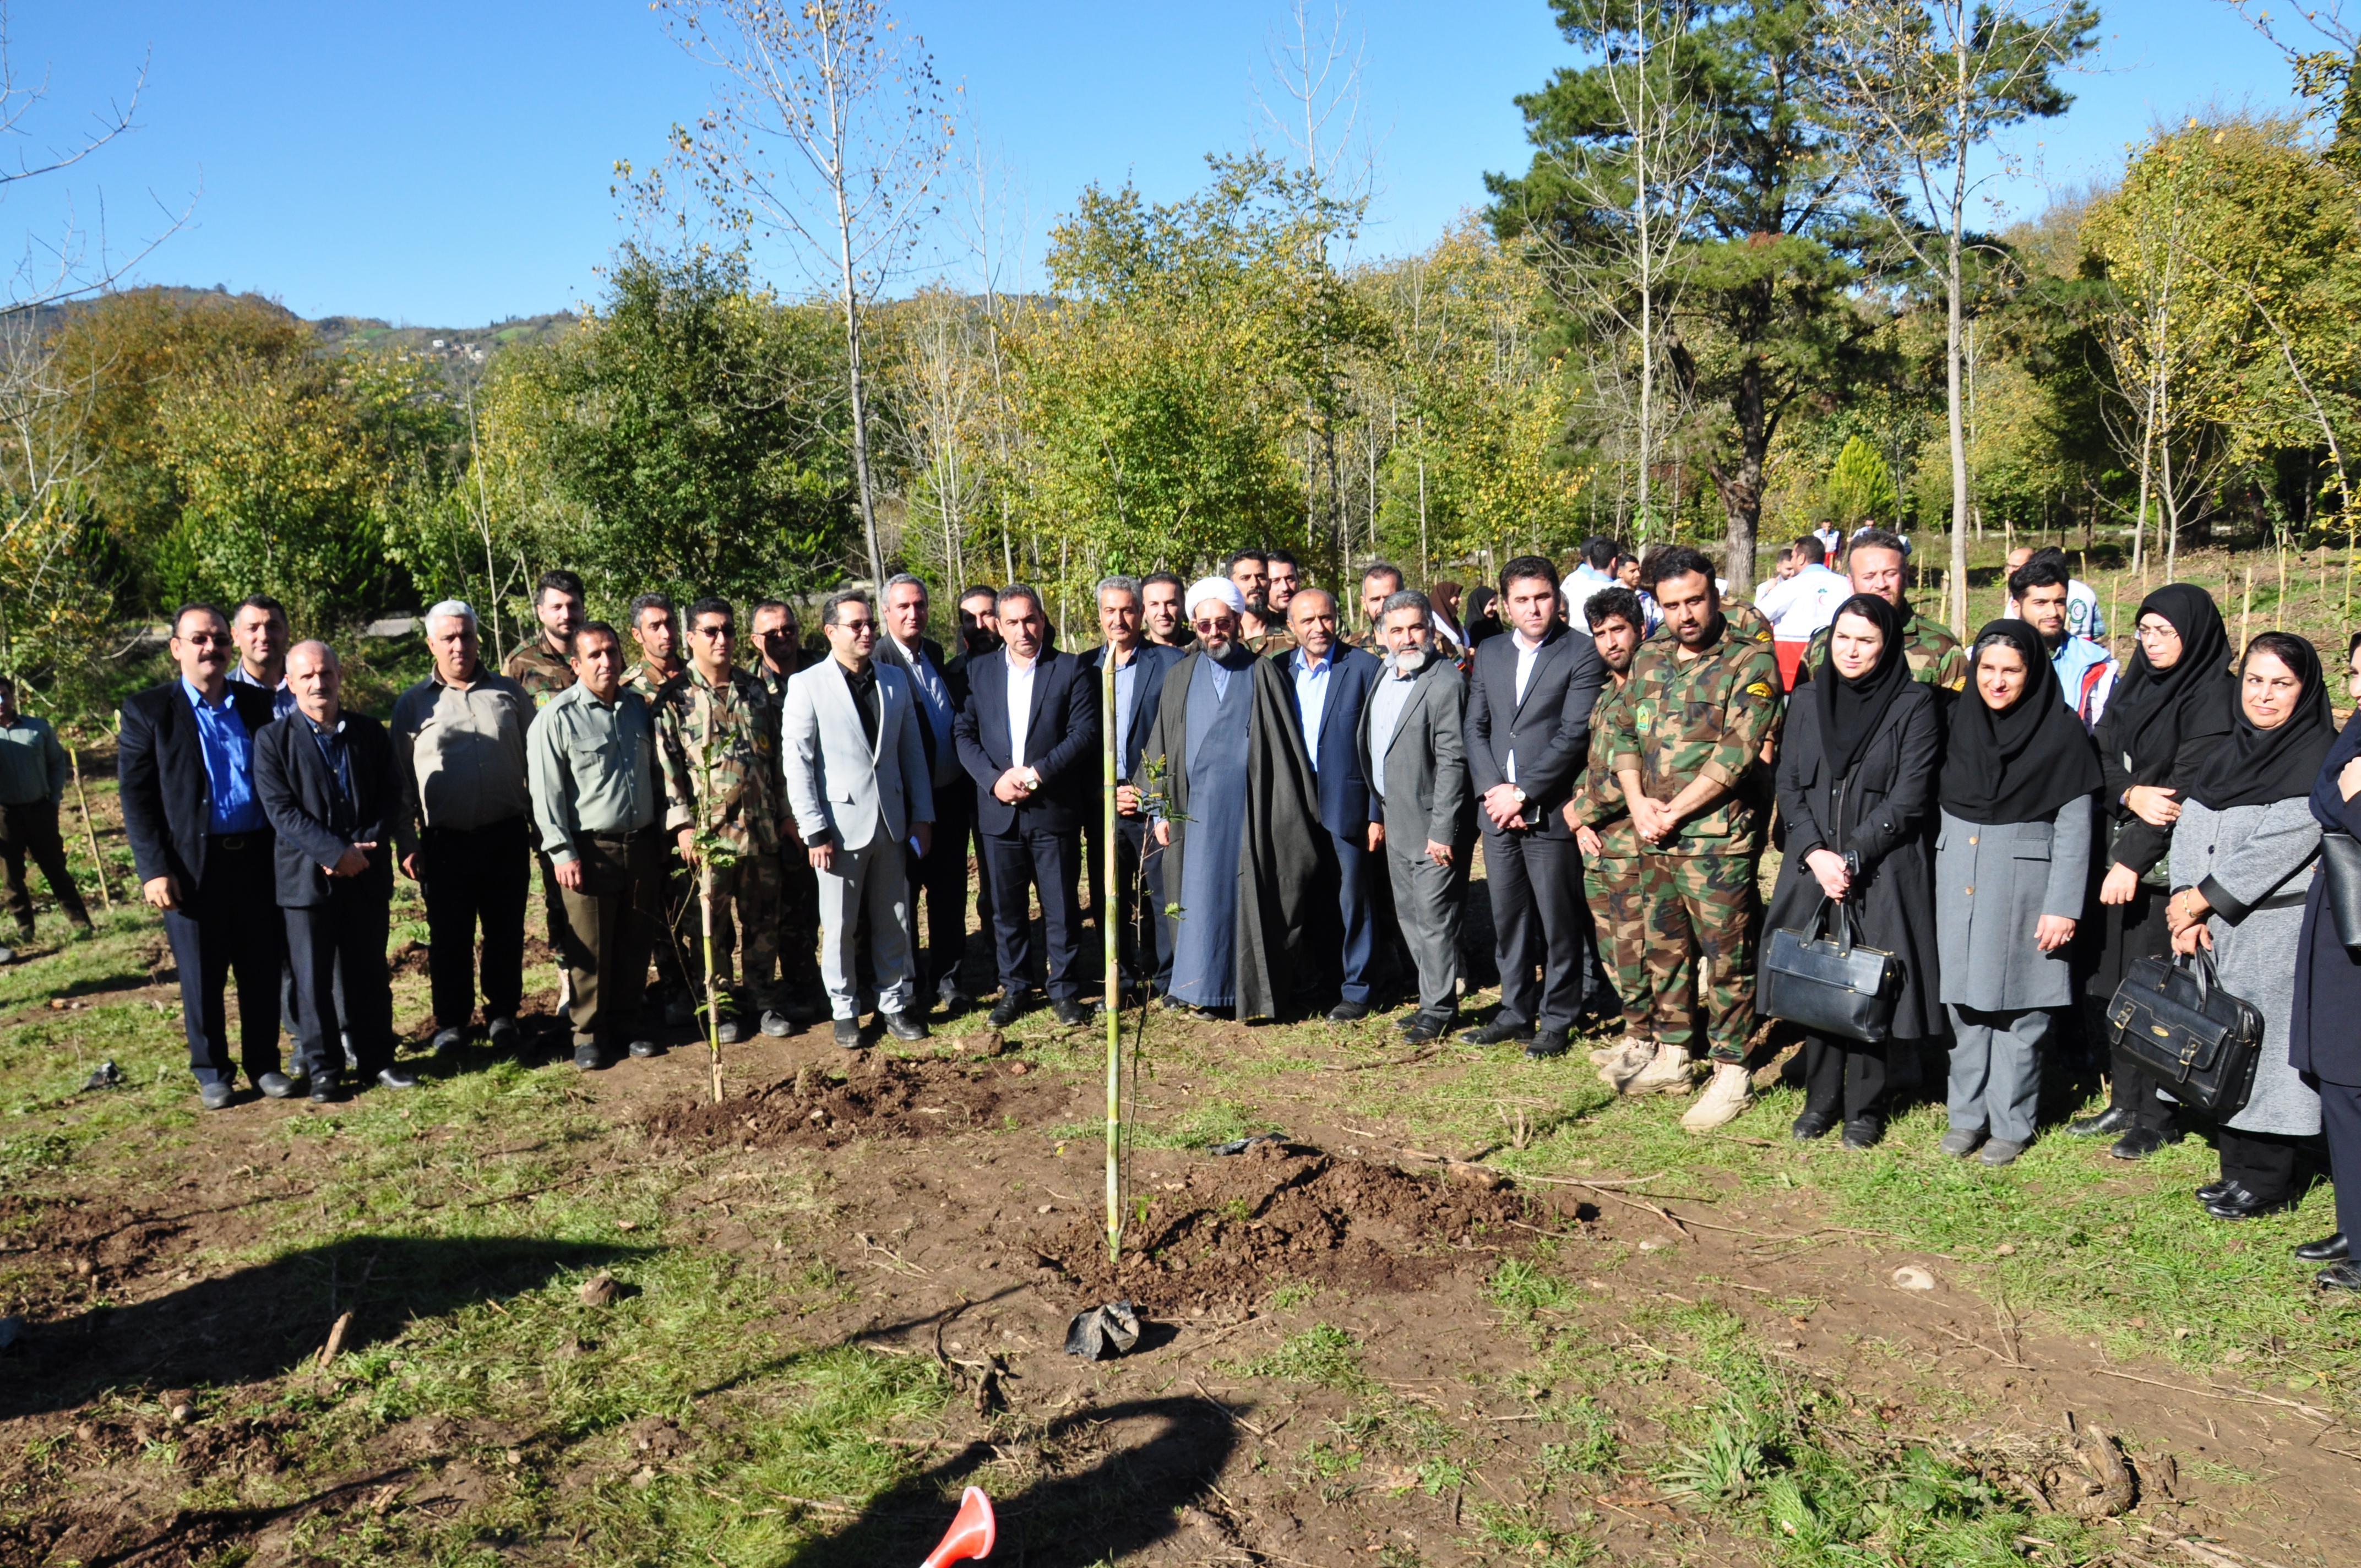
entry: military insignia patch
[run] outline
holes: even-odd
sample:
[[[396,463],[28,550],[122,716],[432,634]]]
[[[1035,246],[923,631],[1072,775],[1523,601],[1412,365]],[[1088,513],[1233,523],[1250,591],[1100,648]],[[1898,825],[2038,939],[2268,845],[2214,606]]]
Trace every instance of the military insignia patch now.
[[[1747,695],[1760,698],[1767,698],[1771,694],[1770,689],[1766,683],[1757,681],[1744,688]]]

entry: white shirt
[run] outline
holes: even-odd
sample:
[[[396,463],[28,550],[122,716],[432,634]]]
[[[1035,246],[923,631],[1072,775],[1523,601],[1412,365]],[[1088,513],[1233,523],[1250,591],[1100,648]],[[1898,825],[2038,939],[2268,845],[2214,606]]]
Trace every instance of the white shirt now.
[[[1005,650],[1007,671],[1007,699],[1012,767],[1024,767],[1026,762],[1026,749],[1035,674],[1039,662],[1021,663],[1012,651]]]
[[[1511,635],[1517,652],[1517,667],[1514,694],[1520,706],[1523,702],[1533,667],[1543,642],[1529,643],[1521,630],[1512,630]],[[1517,782],[1517,772],[1514,753],[1510,751],[1502,756],[1501,761],[1507,779],[1511,783]]]
[[[1771,621],[1775,641],[1808,642],[1818,631],[1830,624],[1839,607],[1853,594],[1850,577],[1813,562],[1786,578],[1775,579],[1760,589],[1754,601],[1757,609]]]

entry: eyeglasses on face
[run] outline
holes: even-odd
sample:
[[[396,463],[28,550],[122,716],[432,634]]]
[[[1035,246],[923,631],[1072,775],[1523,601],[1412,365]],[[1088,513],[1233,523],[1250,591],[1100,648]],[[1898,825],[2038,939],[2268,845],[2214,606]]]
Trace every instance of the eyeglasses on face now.
[[[1232,623],[1229,618],[1197,619],[1191,621],[1192,628],[1201,632],[1206,632],[1227,630]]]
[[[2136,635],[2142,641],[2157,641],[2180,638],[2178,630],[2168,623],[2160,624],[2142,623],[2136,628]]]
[[[856,637],[865,634],[874,634],[877,629],[874,621],[866,619],[856,620],[840,620],[837,624],[839,628]]]

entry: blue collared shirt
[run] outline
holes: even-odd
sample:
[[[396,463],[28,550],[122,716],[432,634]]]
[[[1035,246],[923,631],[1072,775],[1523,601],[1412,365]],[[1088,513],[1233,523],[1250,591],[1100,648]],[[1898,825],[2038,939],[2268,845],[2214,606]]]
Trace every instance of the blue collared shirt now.
[[[1130,659],[1116,665],[1114,675],[1115,696],[1117,757],[1127,757],[1129,740],[1135,713],[1138,652],[1136,649]],[[1111,661],[1118,656],[1111,644],[1104,654]]]
[[[296,709],[296,697],[287,681],[283,678],[271,689],[274,719],[282,719]],[[246,671],[242,663],[233,663],[227,680],[262,689],[262,684]]]
[[[1319,771],[1321,729],[1335,661],[1333,653],[1314,669],[1301,648],[1290,654],[1290,660],[1301,729],[1309,761],[1315,773]]]
[[[209,706],[200,691],[183,675],[181,685],[196,718],[209,789],[211,834],[224,835],[261,831],[267,820],[252,786],[252,738],[226,692],[217,706]]]

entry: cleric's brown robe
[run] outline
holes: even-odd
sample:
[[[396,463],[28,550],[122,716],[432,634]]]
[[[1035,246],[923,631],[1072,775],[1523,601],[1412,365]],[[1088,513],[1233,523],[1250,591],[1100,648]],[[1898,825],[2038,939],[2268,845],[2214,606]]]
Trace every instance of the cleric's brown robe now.
[[[1234,988],[1239,1019],[1278,1018],[1301,987],[1293,981],[1318,972],[1302,949],[1319,890],[1319,851],[1326,838],[1318,815],[1316,781],[1296,720],[1291,681],[1269,658],[1252,660],[1253,702],[1248,738],[1246,828],[1236,850],[1239,894],[1234,940]],[[1138,772],[1130,782],[1148,795],[1161,790],[1175,818],[1185,818],[1188,808],[1187,693],[1203,654],[1199,651],[1180,661],[1165,678],[1159,713],[1142,749]],[[1162,870],[1163,886],[1176,894],[1181,887],[1190,822],[1175,819]],[[1150,765],[1164,760],[1160,780],[1150,781]]]

